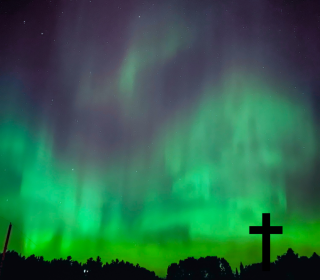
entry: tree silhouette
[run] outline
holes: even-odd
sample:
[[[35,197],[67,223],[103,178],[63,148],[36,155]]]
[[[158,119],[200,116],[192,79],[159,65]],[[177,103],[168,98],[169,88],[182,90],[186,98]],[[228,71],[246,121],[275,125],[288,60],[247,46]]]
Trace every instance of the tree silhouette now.
[[[185,280],[190,279],[200,279],[198,280],[205,279],[233,279],[233,275],[232,270],[228,262],[224,258],[220,259],[216,257],[210,257],[195,259],[191,257],[181,261],[180,260],[178,264],[174,263],[169,266],[167,272],[167,280],[176,279],[181,279]]]
[[[241,261],[240,264],[240,276],[242,274],[244,270],[244,267]]]
[[[42,280],[65,280],[73,279],[77,280],[130,279],[161,280],[153,272],[132,263],[117,260],[113,260],[110,264],[107,262],[103,265],[99,255],[96,259],[90,258],[83,264],[72,260],[71,255],[64,259],[54,259],[50,261],[45,261],[43,257],[32,255],[26,258],[13,251],[7,251],[4,263],[1,280],[19,280],[23,279]],[[169,265],[167,271],[167,280],[227,280],[231,279],[242,280],[279,280],[318,279],[320,263],[320,257],[315,253],[309,258],[304,256],[300,257],[290,248],[283,256],[278,256],[276,261],[270,264],[270,271],[262,271],[262,263],[257,263],[244,266],[240,262],[240,275],[237,267],[233,275],[230,265],[224,258],[212,257],[208,257],[196,259],[191,257]]]

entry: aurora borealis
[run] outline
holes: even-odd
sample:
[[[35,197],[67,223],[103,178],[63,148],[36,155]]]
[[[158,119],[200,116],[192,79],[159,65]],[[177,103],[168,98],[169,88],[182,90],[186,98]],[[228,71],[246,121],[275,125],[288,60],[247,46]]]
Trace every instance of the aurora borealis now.
[[[261,225],[261,213],[271,213],[271,225],[283,225],[283,235],[271,236],[271,262],[291,247],[295,252],[309,257],[314,252],[320,253],[320,173],[319,141],[320,67],[320,10],[313,1],[275,1],[271,0],[217,1],[128,1],[53,1],[22,1],[23,5],[11,4],[0,9],[0,217],[0,233],[4,241],[9,221],[14,223],[8,249],[27,255],[36,254],[48,259],[70,256],[79,261],[100,255],[103,262],[118,258],[145,267],[163,277],[169,264],[190,257],[223,256],[235,271],[241,260],[244,265],[261,261],[261,235],[249,235],[249,226]]]

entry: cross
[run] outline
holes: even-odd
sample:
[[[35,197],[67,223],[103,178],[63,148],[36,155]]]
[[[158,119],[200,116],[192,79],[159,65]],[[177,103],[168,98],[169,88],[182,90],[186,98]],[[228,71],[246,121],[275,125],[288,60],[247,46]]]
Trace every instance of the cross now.
[[[262,226],[249,226],[249,234],[262,234],[262,270],[265,271],[270,271],[270,234],[281,234],[283,233],[282,226],[270,226],[270,213],[263,213],[262,216]]]

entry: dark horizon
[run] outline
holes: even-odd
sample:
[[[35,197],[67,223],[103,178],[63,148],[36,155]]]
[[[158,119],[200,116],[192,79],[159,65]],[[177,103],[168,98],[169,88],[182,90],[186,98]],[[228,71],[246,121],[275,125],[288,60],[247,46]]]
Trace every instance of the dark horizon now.
[[[113,277],[124,279],[136,278],[140,275],[143,279],[165,279],[169,280],[174,279],[194,279],[195,276],[197,280],[206,279],[229,279],[240,279],[245,280],[254,277],[261,279],[287,280],[300,279],[309,279],[308,277],[314,276],[320,263],[320,256],[314,252],[310,258],[296,254],[290,247],[285,254],[278,256],[276,261],[271,263],[271,269],[268,271],[263,271],[263,263],[257,263],[245,265],[240,261],[239,269],[233,270],[226,259],[213,256],[201,257],[198,259],[191,257],[168,265],[166,277],[159,277],[154,272],[142,267],[138,264],[135,265],[127,261],[118,259],[104,263],[98,255],[96,258],[88,258],[85,263],[77,262],[70,255],[65,259],[61,258],[48,261],[41,256],[32,255],[28,257],[23,256],[14,251],[9,251],[6,253],[7,257],[1,270],[1,279],[21,279],[21,275],[34,279],[39,279],[35,277],[59,277],[63,279],[70,277],[73,279],[88,279],[101,279]]]

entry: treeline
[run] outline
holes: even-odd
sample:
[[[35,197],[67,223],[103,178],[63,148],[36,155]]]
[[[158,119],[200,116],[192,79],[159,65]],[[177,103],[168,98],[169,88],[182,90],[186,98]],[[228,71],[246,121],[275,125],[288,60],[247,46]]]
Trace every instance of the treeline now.
[[[78,280],[82,279],[91,280],[100,280],[104,279],[113,280],[128,279],[159,280],[163,279],[156,276],[155,273],[139,266],[139,263],[135,266],[131,263],[118,260],[103,264],[99,255],[95,261],[93,258],[88,259],[86,263],[80,263],[72,260],[71,255],[65,259],[54,259],[51,261],[46,261],[41,257],[37,257],[33,255],[26,257],[20,255],[14,251],[8,251],[2,269],[0,279],[7,280],[21,280],[25,279],[32,280],[51,280],[55,279],[64,280],[71,279]],[[266,279],[281,280],[299,280],[304,279],[311,280],[320,278],[320,258],[315,252],[310,258],[304,257],[300,257],[294,253],[292,249],[288,249],[287,253],[281,256],[278,256],[276,261],[270,264],[270,271],[263,272],[261,263],[254,264],[244,267],[240,262],[240,269],[233,272],[229,264],[224,258],[212,257],[198,258],[200,259],[189,258],[170,265],[167,270],[166,280],[217,280],[221,279],[228,280],[262,280]]]

